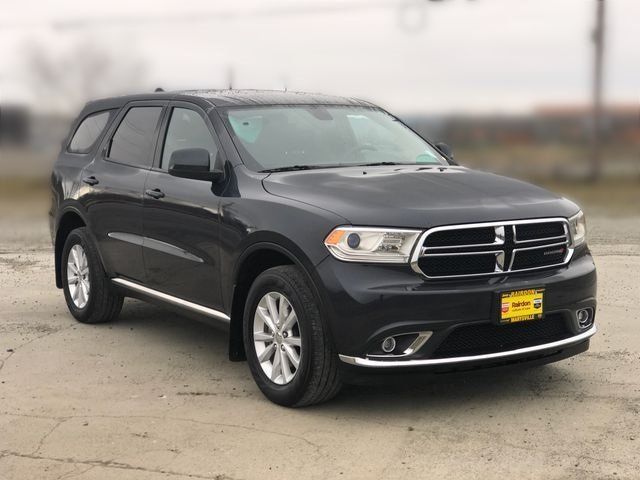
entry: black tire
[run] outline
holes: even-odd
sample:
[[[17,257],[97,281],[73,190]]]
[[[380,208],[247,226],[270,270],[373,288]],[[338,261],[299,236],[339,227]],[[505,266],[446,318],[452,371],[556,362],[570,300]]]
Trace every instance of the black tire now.
[[[120,312],[123,304],[123,296],[115,291],[103,268],[97,249],[88,233],[86,227],[73,230],[68,236],[64,245],[61,261],[61,270],[65,300],[70,312],[79,322],[93,324],[107,322],[116,318]],[[90,283],[87,303],[81,309],[77,306],[72,297],[68,280],[67,266],[71,250],[76,244],[81,246],[86,256],[88,268],[88,279]]]
[[[276,404],[292,407],[301,407],[325,402],[336,395],[341,387],[338,365],[338,358],[311,289],[304,274],[296,266],[279,266],[267,270],[258,276],[251,287],[246,302],[243,321],[243,338],[250,370],[258,386],[265,396]],[[297,315],[301,342],[300,363],[292,381],[283,385],[276,384],[267,377],[260,364],[254,343],[253,322],[260,299],[269,292],[275,292],[283,294],[291,304]]]

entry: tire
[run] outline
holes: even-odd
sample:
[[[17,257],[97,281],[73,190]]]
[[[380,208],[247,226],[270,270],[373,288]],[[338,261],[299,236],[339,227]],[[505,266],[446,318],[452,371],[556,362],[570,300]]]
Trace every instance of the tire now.
[[[82,227],[74,230],[68,235],[63,248],[61,263],[64,296],[70,312],[79,322],[90,324],[102,323],[110,321],[116,318],[120,312],[123,304],[123,296],[115,291],[103,268],[97,249],[89,235],[86,228]],[[80,275],[74,275],[74,271],[78,272],[80,266]]]
[[[324,402],[335,396],[341,388],[337,356],[308,282],[300,269],[294,266],[279,266],[267,270],[258,276],[251,287],[246,302],[243,321],[243,339],[249,367],[256,383],[265,396],[276,404],[291,407],[307,406]],[[274,333],[268,326],[265,317],[277,317],[281,323]],[[270,315],[269,296],[276,306],[284,310],[285,314]],[[287,332],[288,322],[293,317],[287,305],[295,312],[296,322]],[[299,361],[296,369],[294,360],[297,352]],[[290,371],[288,379],[286,363]],[[280,361],[275,360],[280,354]],[[301,348],[295,347],[298,342]]]

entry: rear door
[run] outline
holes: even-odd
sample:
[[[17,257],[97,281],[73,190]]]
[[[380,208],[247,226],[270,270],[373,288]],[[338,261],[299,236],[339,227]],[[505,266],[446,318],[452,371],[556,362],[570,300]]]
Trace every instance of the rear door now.
[[[147,101],[129,103],[122,109],[105,138],[97,156],[92,163],[88,164],[83,173],[84,188],[91,190],[85,197],[90,226],[95,236],[106,267],[110,274],[144,282],[144,266],[142,254],[142,201],[145,180],[153,161],[153,156],[163,113],[168,102]]]
[[[155,163],[146,180],[144,203],[144,258],[146,270],[146,283],[149,287],[182,299],[218,310],[222,310],[220,286],[219,249],[220,226],[219,193],[224,184],[214,184],[210,181],[197,180],[170,176],[167,172],[170,156],[173,151],[184,148],[203,148],[210,152],[211,169],[216,162],[224,165],[224,157],[214,130],[206,113],[196,105],[186,102],[172,102],[163,125]]]
[[[54,165],[51,178],[52,206],[49,212],[50,227],[52,234],[52,240],[55,240],[55,231],[59,220],[58,216],[64,213],[65,202],[72,203],[76,201],[84,206],[83,192],[91,193],[91,190],[87,184],[82,181],[82,175],[87,165],[93,161],[101,140],[111,122],[117,114],[119,109],[115,108],[100,110],[85,108],[74,123],[69,140],[61,151]]]

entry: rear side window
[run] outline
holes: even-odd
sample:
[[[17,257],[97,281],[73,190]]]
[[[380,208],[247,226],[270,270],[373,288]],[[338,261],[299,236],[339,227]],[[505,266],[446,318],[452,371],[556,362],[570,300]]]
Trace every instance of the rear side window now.
[[[118,127],[112,139],[108,157],[113,160],[134,166],[145,167],[149,167],[152,162],[152,156],[154,144],[154,135],[160,115],[162,107],[132,107],[127,113]]]
[[[76,130],[74,135],[67,150],[72,153],[88,153],[92,148],[104,130],[108,122],[113,110],[109,110],[92,114],[84,118]]]

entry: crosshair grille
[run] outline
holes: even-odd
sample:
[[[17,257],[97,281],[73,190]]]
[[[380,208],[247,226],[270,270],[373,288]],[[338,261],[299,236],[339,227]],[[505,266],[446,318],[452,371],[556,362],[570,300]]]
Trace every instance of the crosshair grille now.
[[[412,257],[412,265],[414,270],[428,278],[436,279],[488,275],[501,275],[509,273],[561,266],[569,262],[572,252],[567,219],[561,218],[497,222],[481,224],[467,224],[432,228],[423,234],[420,245]]]

